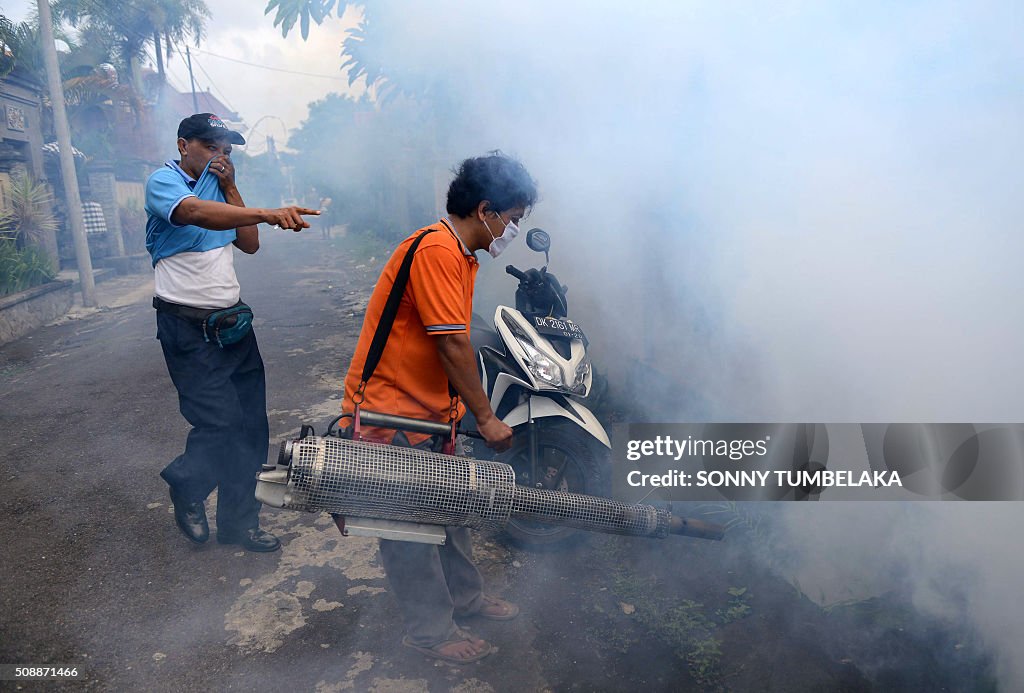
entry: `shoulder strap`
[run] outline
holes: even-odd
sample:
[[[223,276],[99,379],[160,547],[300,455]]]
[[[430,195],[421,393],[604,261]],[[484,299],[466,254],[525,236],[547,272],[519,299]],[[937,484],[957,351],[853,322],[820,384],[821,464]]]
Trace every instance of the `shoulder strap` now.
[[[439,230],[433,228],[427,230],[414,239],[406,254],[398,271],[369,348],[361,377],[363,384],[369,380],[378,364],[383,353],[403,296],[410,274],[414,254],[423,238],[430,233]]]

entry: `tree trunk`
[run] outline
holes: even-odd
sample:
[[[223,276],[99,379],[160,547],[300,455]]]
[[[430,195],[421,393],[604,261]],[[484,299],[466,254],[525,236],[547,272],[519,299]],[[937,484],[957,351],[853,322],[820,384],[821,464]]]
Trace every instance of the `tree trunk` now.
[[[161,43],[160,39],[160,35],[158,31],[154,31],[153,39],[158,73],[161,83],[164,83],[166,80],[164,64],[163,60]]]
[[[90,253],[86,236],[79,189],[64,100],[60,69],[54,42],[49,0],[37,0],[40,22],[40,33],[45,68],[59,150],[60,166],[69,218],[79,274],[83,305],[89,308],[96,305],[95,287]]]

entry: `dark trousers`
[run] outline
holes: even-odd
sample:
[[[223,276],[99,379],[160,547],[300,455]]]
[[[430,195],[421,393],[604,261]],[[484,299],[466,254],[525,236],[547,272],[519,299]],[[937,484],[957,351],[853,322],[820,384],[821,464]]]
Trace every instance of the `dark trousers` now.
[[[478,610],[482,604],[483,578],[473,562],[470,529],[463,527],[446,527],[447,541],[443,546],[381,539],[379,545],[382,562],[391,590],[399,604],[411,644],[422,647],[431,647],[454,637],[456,628],[452,617],[471,614]],[[400,434],[392,444],[407,445],[404,435]],[[429,440],[414,447],[431,450],[433,445]]]
[[[214,488],[218,489],[217,531],[231,533],[257,527],[260,504],[255,498],[256,476],[267,459],[269,434],[266,406],[264,367],[253,330],[238,343],[222,347],[205,341],[200,324],[163,311],[157,311],[157,332],[170,376],[178,392],[180,411],[192,428],[187,438],[185,451],[164,468],[160,475],[184,502],[204,501]]]

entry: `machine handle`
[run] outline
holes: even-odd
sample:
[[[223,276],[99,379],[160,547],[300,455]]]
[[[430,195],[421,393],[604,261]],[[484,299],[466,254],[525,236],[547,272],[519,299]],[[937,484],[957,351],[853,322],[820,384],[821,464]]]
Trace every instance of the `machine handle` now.
[[[450,432],[449,424],[433,421],[424,420],[401,416],[361,410],[360,419],[362,424],[375,427],[404,430],[434,435],[442,435],[447,436]],[[458,429],[456,433],[479,439],[483,439],[482,435],[477,431]]]

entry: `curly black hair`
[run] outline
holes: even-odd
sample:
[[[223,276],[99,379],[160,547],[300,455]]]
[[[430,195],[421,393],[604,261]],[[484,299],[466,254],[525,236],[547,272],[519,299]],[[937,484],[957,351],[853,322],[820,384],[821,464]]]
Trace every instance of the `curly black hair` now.
[[[528,210],[536,203],[538,195],[536,183],[521,163],[495,149],[488,155],[464,160],[455,171],[455,178],[450,185],[447,196],[447,212],[462,218],[471,215],[482,201],[490,202],[489,209],[500,213],[520,206]]]

